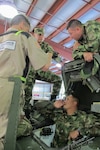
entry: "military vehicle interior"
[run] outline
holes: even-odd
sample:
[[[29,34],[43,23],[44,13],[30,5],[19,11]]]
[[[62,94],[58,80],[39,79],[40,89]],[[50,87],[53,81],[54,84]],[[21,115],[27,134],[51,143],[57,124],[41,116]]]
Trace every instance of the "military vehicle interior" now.
[[[88,110],[92,111],[93,102],[95,104],[97,102],[99,108],[100,106],[99,107],[100,98],[100,82],[99,75],[97,78],[96,75],[88,78],[86,79],[82,79],[79,73],[81,70],[84,64],[84,60],[75,60],[73,61],[72,61],[68,63],[64,64],[62,71],[62,74],[64,82],[65,88],[65,93],[67,94],[71,92],[69,91],[75,91],[75,92],[77,95],[80,101],[80,104],[79,109],[85,110],[86,111],[90,111]],[[98,113],[100,113],[99,110]],[[96,112],[96,107],[95,110]]]
[[[91,88],[87,85],[89,84],[83,84],[83,80],[82,79],[81,81],[79,76],[75,80],[75,76],[79,75],[80,69],[81,68],[80,65],[82,66],[83,61],[81,60],[82,61],[78,61],[78,64],[76,61],[72,61],[66,64],[64,64],[62,71],[63,81],[64,79],[65,91],[65,92],[67,96],[70,92],[71,91],[75,91],[76,94],[79,99],[79,109],[82,110],[86,111],[88,114],[90,113],[94,114],[100,121],[100,89],[98,89],[97,91],[93,88],[95,87],[98,88],[98,86],[96,87],[95,82],[93,79],[94,85],[93,83],[94,87]],[[78,139],[69,145],[67,145],[61,148],[52,148],[51,145],[52,141],[54,137],[56,125],[55,124],[52,120],[42,118],[41,121],[37,122],[34,118],[33,122],[33,126],[34,128],[32,136],[34,140],[35,141],[30,144],[30,138],[27,138],[26,136],[25,140],[29,142],[27,143],[26,147],[27,147],[30,145],[32,146],[30,147],[34,147],[38,150],[42,150],[40,149],[47,150],[99,150],[100,148],[100,143],[99,145],[100,137],[96,136],[90,137],[85,136]],[[43,101],[39,100],[34,104],[33,109],[39,112],[43,112],[46,107],[47,109],[47,113],[50,108],[51,101],[41,100]],[[18,145],[22,147],[21,148],[27,150],[27,148],[25,149],[24,142],[24,138],[20,139],[22,140],[18,140],[17,147],[18,149]],[[77,68],[75,71],[75,66],[73,67],[73,62],[76,67]],[[72,78],[74,75],[74,81],[73,78]],[[70,66],[68,69],[68,65]],[[100,79],[98,79],[99,80],[100,82]]]
[[[82,69],[84,61],[82,60],[73,60],[75,61],[70,61],[70,62],[63,65],[62,72],[63,82],[64,80],[65,92],[67,96],[71,91],[74,91],[79,99],[79,109],[82,110],[83,110],[89,114],[90,113],[94,114],[98,119],[99,121],[100,119],[100,83],[98,87],[98,84],[100,80],[97,75],[93,76],[93,80],[90,76],[89,79],[91,79],[91,83],[86,80],[84,81],[79,75],[81,69]],[[36,118],[34,117],[32,124],[34,129],[33,132],[32,136],[35,141],[30,144],[30,138],[25,137],[27,138],[25,140],[28,141],[27,145],[31,145],[31,147],[34,147],[38,149],[39,150],[42,148],[44,150],[88,150],[99,150],[100,148],[100,143],[99,145],[100,137],[96,136],[92,136],[92,137],[85,136],[81,137],[72,143],[61,148],[52,148],[51,145],[52,141],[54,137],[55,131],[56,126],[54,122],[48,118],[44,119],[44,115],[43,113],[46,107],[48,113],[49,110],[52,110],[50,106],[51,105],[51,101],[42,100],[38,100],[34,102],[33,108],[34,112],[38,112],[43,115],[41,119],[39,121],[35,120]],[[21,149],[25,148],[24,146],[24,139],[23,137],[20,141],[19,139],[17,144],[18,144],[22,146]],[[40,145],[41,147],[41,148],[39,147]]]

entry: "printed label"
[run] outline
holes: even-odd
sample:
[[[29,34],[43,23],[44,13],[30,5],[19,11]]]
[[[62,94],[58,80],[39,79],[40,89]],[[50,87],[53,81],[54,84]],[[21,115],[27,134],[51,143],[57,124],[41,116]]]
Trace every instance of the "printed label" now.
[[[14,41],[6,41],[2,43],[0,43],[0,51],[2,51],[6,49],[11,50],[15,50],[16,42]]]

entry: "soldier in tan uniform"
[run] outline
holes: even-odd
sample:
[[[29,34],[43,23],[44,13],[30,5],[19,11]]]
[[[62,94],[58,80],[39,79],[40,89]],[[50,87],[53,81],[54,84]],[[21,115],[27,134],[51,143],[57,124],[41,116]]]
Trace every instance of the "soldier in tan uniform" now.
[[[37,70],[41,68],[42,70],[46,71],[49,67],[51,62],[50,61],[48,58],[48,54],[44,53],[41,49],[34,37],[30,34],[29,35],[30,24],[28,20],[24,15],[21,14],[14,17],[11,22],[11,26],[7,31],[5,34],[0,35],[0,150],[3,150],[3,142],[5,135],[7,127],[8,117],[8,113],[11,101],[14,85],[14,83],[9,81],[9,77],[26,77],[30,63],[34,69]],[[21,97],[20,101],[24,102],[23,95],[23,82],[22,84],[21,93]],[[19,109],[22,110],[22,108]],[[26,71],[27,69],[27,73]]]

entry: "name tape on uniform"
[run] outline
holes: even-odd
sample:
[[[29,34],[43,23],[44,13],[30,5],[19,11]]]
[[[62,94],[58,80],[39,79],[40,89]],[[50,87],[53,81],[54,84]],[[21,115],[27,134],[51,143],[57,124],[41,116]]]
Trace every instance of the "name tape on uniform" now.
[[[0,51],[2,51],[6,49],[11,50],[15,50],[16,42],[14,41],[6,41],[2,43],[0,43]]]

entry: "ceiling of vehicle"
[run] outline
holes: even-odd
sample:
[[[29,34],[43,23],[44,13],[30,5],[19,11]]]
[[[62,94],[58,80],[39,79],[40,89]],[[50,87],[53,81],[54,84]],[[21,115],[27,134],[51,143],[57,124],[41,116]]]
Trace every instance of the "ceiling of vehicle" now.
[[[95,20],[100,21],[100,0],[14,0],[14,2],[16,6],[19,13],[22,13],[27,15],[31,23],[31,32],[36,26],[40,26],[44,27],[45,33],[45,41],[47,42],[53,47],[55,51],[59,52],[60,55],[62,59],[62,64],[71,60],[72,60],[72,48],[74,41],[74,40],[70,38],[68,33],[66,30],[66,26],[69,20],[74,19],[78,19],[83,23],[84,23],[89,20]],[[0,28],[3,28],[0,31],[1,32],[7,28],[7,22],[8,20],[0,15],[1,20],[0,23]],[[53,72],[57,74],[61,74],[61,68],[57,67],[55,62],[53,61],[51,66],[50,69]]]

